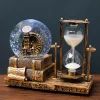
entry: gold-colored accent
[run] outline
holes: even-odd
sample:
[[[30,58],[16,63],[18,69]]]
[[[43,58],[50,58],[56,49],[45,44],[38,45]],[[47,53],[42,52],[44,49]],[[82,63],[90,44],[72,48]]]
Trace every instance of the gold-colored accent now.
[[[54,58],[55,68],[54,70],[55,74],[54,72],[56,79],[57,77],[57,49],[61,47],[58,45],[57,46],[57,42],[56,41],[54,45],[51,45],[51,48],[54,48],[54,55],[55,53]]]
[[[64,73],[61,72],[60,74],[60,76],[58,72],[59,77],[58,75],[58,77],[62,79],[69,79],[72,80],[70,79],[74,80],[72,79],[77,80],[83,78],[82,75],[76,75],[76,73],[74,72],[68,72],[68,74]]]
[[[89,47],[85,49],[89,52],[95,52],[96,50],[96,48],[95,48],[90,45],[89,46]]]
[[[43,40],[41,36],[37,33],[31,32],[24,34],[22,45],[22,51],[23,55],[36,55],[40,53],[41,53],[41,51],[43,47]]]
[[[8,67],[8,78],[13,79],[19,80],[23,80],[24,82],[25,76],[25,68],[20,68]]]
[[[33,58],[32,63],[32,69],[35,70],[35,66],[36,62]]]
[[[8,67],[8,74],[13,74],[21,76],[25,76],[25,66],[24,68],[20,68]]]
[[[61,18],[61,22],[64,23],[70,23],[81,24],[85,24],[89,23],[88,19],[82,20],[63,20],[63,18]]]
[[[90,81],[91,80],[90,76],[91,66],[91,53],[96,51],[96,48],[95,48],[90,45],[88,46],[90,47],[86,48],[88,56],[87,57],[87,81]]]
[[[46,81],[53,73],[54,75],[54,69],[55,65],[56,64],[52,63],[50,65],[45,68],[41,70],[27,69],[26,70],[26,78],[31,81],[36,81],[41,82]]]
[[[30,81],[22,81],[14,79],[9,79],[8,76],[5,80],[9,87],[10,86],[14,86],[28,88],[33,89],[46,90],[51,91],[55,91],[56,93],[56,91],[68,93],[68,92],[71,93],[85,94],[89,94],[91,87],[93,83],[93,79],[92,78],[90,82],[83,81],[85,82],[75,83],[65,82],[56,78],[54,79],[55,78],[50,78],[44,82],[40,82],[32,81],[34,82]]]
[[[74,72],[68,72],[68,75],[71,76],[75,76],[77,74]]]
[[[64,29],[64,25],[71,24],[80,25],[81,23],[84,27],[84,33],[83,46],[83,56],[82,69],[82,73],[81,74],[84,78],[86,73],[85,72],[85,67],[87,67],[87,53],[86,49],[88,46],[88,26],[89,22],[87,18],[84,20],[66,20],[62,18],[60,20],[60,67],[62,71],[62,60],[63,52],[62,54],[63,49],[62,51],[63,47],[61,46],[63,46],[63,42],[61,41],[63,41]]]
[[[88,20],[89,19],[85,19],[85,22],[88,22],[86,23],[84,23],[84,33],[83,46],[83,56],[82,69],[82,75],[84,78],[85,74],[85,68],[87,65],[86,66],[87,62],[87,54],[86,49],[88,46],[88,23],[89,25]]]
[[[57,43],[55,43],[55,75],[57,78],[57,58],[56,60],[57,56]]]
[[[50,46],[52,47],[50,48],[55,48],[55,44]],[[57,48],[60,48],[60,45],[57,45]]]
[[[63,41],[64,29],[63,31],[64,26],[63,19],[62,17],[60,20],[60,70],[62,70],[62,66],[63,60],[62,62],[63,56],[63,47],[62,49],[63,44],[62,39]]]

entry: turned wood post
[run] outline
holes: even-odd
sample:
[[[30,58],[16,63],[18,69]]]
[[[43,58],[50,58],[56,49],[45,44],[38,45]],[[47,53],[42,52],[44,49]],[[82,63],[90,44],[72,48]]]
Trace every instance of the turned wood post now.
[[[86,50],[88,55],[87,58],[87,81],[90,81],[90,77],[91,69],[91,53],[96,51],[95,47],[94,49],[90,44],[88,48],[86,48]]]
[[[54,61],[55,65],[54,70],[55,77],[57,78],[57,49],[61,47],[60,46],[56,44],[58,43],[56,41],[54,45],[51,45],[51,48],[54,48]]]
[[[60,60],[59,58],[60,62],[60,70],[64,69],[62,68],[62,64],[63,60],[62,62],[63,58],[63,53],[62,46],[63,34],[63,22],[62,24],[63,18],[61,18],[60,21]]]
[[[83,50],[83,58],[82,71],[82,76],[85,76],[85,68],[87,65],[87,54],[86,49],[88,46],[88,26],[89,22],[88,19],[85,19],[85,20],[86,23],[84,23],[85,27],[84,25],[85,30],[84,28],[84,33],[83,46],[84,44],[83,48],[84,52]]]

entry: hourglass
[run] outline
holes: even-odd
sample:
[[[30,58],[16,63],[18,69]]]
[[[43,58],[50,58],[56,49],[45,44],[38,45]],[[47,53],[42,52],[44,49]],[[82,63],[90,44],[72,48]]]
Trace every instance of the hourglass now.
[[[58,77],[60,74],[60,78],[65,79],[75,79],[75,80],[79,79],[86,80],[84,79],[89,80],[91,75],[90,74],[90,61],[88,61],[89,55],[89,51],[88,53],[87,48],[89,48],[88,37],[88,26],[89,22],[88,19],[82,20],[64,20],[62,17],[60,20],[60,69],[58,73]],[[67,45],[71,47],[71,49],[66,52],[68,53],[66,53],[63,51],[67,49],[64,46],[63,39],[67,44]],[[78,46],[79,44],[81,48],[81,50],[80,50],[82,54],[81,54],[74,48]],[[91,50],[90,52],[92,52]]]
[[[81,66],[81,57],[79,53],[77,53],[79,52],[75,50],[75,47],[79,45],[83,39],[83,36],[82,31],[79,27],[78,29],[78,24],[69,24],[64,33],[64,39],[69,46],[71,46],[71,50],[68,51],[67,54],[65,54],[63,61],[64,59],[63,63],[64,61],[64,67],[68,69],[68,74],[71,75],[75,75],[76,69],[80,68]]]

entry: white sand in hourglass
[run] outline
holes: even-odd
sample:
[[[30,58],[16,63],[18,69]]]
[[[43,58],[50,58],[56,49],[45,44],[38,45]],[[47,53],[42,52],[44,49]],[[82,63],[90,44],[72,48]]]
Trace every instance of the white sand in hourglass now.
[[[70,45],[72,47],[76,47],[83,39],[83,35],[81,34],[68,34],[70,35],[66,34],[68,35],[64,35],[64,38],[68,45]]]
[[[83,35],[81,34],[66,34],[65,33],[64,38],[68,45],[70,45],[72,48],[72,52],[73,50],[72,54],[73,60],[72,62],[65,65],[66,68],[68,68],[69,72],[76,72],[76,68],[77,70],[80,66],[80,65],[74,62],[74,54],[75,48],[83,39]]]
[[[73,63],[66,64],[65,67],[69,69],[70,72],[76,72],[76,68],[77,69],[81,66],[79,64],[75,63],[71,62]]]

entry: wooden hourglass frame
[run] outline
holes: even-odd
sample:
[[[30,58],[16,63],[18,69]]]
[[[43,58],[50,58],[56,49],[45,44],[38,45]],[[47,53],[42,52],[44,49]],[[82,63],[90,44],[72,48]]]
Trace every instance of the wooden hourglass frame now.
[[[60,22],[60,68],[61,72],[63,68],[62,69],[63,63],[62,59],[63,61],[63,42],[64,38],[63,40],[64,34],[64,25],[70,24],[74,24],[83,25],[84,28],[83,33],[83,55],[82,70],[81,77],[82,77],[87,80],[89,81],[91,76],[90,71],[91,71],[91,67],[90,64],[91,60],[90,55],[91,57],[91,52],[94,52],[96,49],[90,46],[92,45],[89,45],[88,40],[88,26],[89,22],[88,19],[82,20],[64,20],[62,17],[59,22]],[[86,71],[85,73],[85,69],[86,67]]]

